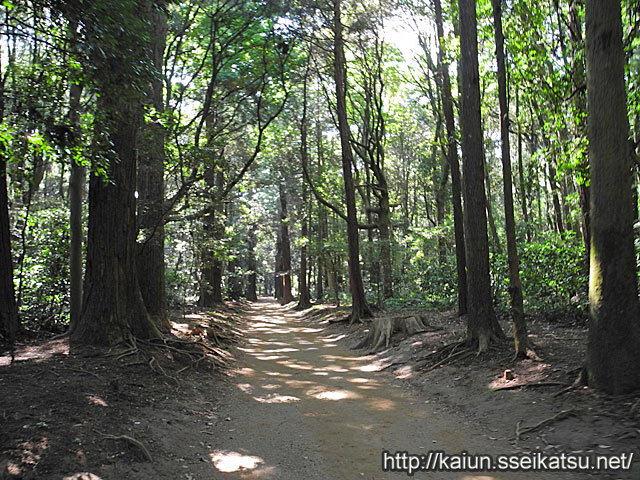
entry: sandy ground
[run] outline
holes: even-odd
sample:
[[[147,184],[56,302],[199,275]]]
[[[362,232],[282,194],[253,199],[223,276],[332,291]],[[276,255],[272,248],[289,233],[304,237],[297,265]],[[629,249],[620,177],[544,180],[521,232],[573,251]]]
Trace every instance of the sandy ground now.
[[[551,403],[539,408],[534,397],[493,396],[476,400],[465,386],[470,379],[445,375],[449,382],[428,384],[429,376],[407,375],[407,349],[398,348],[395,360],[388,350],[381,355],[364,356],[347,348],[350,341],[346,327],[330,327],[319,319],[264,300],[243,308],[245,339],[233,349],[236,361],[227,376],[204,370],[181,375],[176,381],[151,371],[144,365],[112,367],[100,359],[72,355],[61,342],[47,345],[39,359],[23,359],[11,365],[0,366],[0,478],[50,479],[263,479],[284,480],[317,479],[369,480],[408,478],[405,472],[382,472],[382,451],[422,454],[437,450],[454,455],[464,450],[472,454],[514,454],[540,449],[539,438],[533,435],[524,443],[514,441],[512,427],[516,418],[524,419],[530,425],[559,411]],[[512,479],[639,478],[637,471],[605,474],[530,472],[417,472],[412,478],[473,480]],[[597,426],[577,422],[575,429],[587,437],[595,431],[611,432],[614,421]],[[632,452],[638,450],[637,436],[628,436],[613,447],[626,444]],[[400,368],[378,371],[396,361]],[[419,343],[415,338],[406,340],[411,346]]]

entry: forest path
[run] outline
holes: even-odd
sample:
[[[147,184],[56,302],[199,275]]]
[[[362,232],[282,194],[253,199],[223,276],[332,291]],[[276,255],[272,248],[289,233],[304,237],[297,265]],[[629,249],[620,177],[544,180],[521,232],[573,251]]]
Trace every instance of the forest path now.
[[[433,449],[452,454],[463,451],[493,455],[514,453],[513,445],[492,439],[473,425],[407,390],[387,375],[375,372],[370,359],[345,350],[337,342],[339,335],[326,332],[323,325],[312,324],[304,315],[271,302],[263,301],[251,305],[246,311],[247,324],[246,343],[239,350],[237,371],[220,405],[225,419],[217,424],[216,449],[210,456],[216,472],[213,478],[298,480],[303,479],[337,479],[341,480],[407,478],[406,473],[382,472],[382,450],[405,451],[422,455]],[[484,480],[514,478],[579,478],[569,473],[552,474],[540,473],[418,473],[413,478]]]

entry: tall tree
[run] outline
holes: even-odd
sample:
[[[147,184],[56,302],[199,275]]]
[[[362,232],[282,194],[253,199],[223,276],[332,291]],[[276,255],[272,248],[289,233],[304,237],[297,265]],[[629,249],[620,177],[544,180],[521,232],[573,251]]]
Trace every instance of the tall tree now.
[[[13,341],[20,329],[20,325],[14,287],[13,274],[13,263],[11,253],[10,221],[9,217],[6,175],[6,158],[0,159],[0,335],[9,341]]]
[[[160,2],[156,5],[148,2],[149,34],[150,38],[148,56],[155,72],[149,85],[146,90],[146,106],[152,120],[143,126],[140,141],[139,169],[137,181],[138,203],[138,222],[139,232],[138,236],[137,273],[143,298],[148,312],[161,330],[169,331],[171,327],[168,318],[165,280],[164,187],[165,136],[163,123],[161,117],[164,111],[164,98],[162,74],[167,31],[167,21],[164,2]]]
[[[223,302],[222,282],[223,270],[223,264],[219,250],[215,244],[222,238],[224,230],[224,214],[222,201],[220,197],[224,182],[224,173],[218,168],[211,166],[205,171],[204,180],[208,187],[213,190],[212,201],[207,207],[203,219],[203,228],[206,239],[202,248],[202,277],[200,285],[200,291],[199,306],[204,307],[212,307]]]
[[[281,262],[280,269],[281,275],[278,280],[282,282],[282,297],[280,300],[281,304],[285,305],[289,303],[293,300],[292,292],[291,269],[291,252],[289,232],[289,219],[287,196],[286,188],[282,180],[279,185],[279,205],[280,209],[279,222],[281,245]]]
[[[590,319],[587,356],[588,381],[594,387],[613,394],[620,394],[640,388],[640,323],[637,289],[636,257],[634,248],[631,162],[628,139],[629,132],[624,75],[624,52],[622,40],[621,9],[619,0],[586,0],[587,81],[589,149],[591,182],[591,232],[589,302]]]
[[[70,168],[69,191],[70,232],[69,255],[70,283],[70,329],[73,330],[79,319],[82,309],[83,255],[82,251],[83,237],[83,199],[86,182],[86,167],[80,163],[72,155]],[[72,136],[74,143],[78,144],[80,129],[80,111],[83,86],[80,82],[80,74],[73,69],[69,90],[69,121],[73,134]],[[77,22],[72,21],[69,26],[72,48],[77,45]]]
[[[254,302],[258,300],[257,291],[257,264],[255,250],[257,244],[256,231],[256,225],[252,223],[249,227],[247,238],[247,263],[248,275],[246,291],[245,295],[247,300]]]
[[[493,9],[498,79],[500,114],[501,148],[503,171],[504,203],[505,213],[505,225],[507,244],[507,252],[509,271],[509,290],[511,301],[511,310],[516,356],[523,357],[527,356],[528,342],[527,326],[524,315],[523,292],[519,272],[519,259],[517,249],[514,210],[512,173],[511,168],[509,128],[510,119],[507,95],[507,73],[505,64],[504,39],[502,24],[502,0],[493,0]]]
[[[461,316],[467,312],[467,283],[466,260],[462,202],[462,191],[455,126],[453,103],[449,70],[449,64],[446,60],[445,43],[442,14],[441,0],[434,0],[435,16],[438,39],[438,67],[441,78],[442,104],[445,121],[447,140],[447,149],[446,154],[449,162],[451,173],[451,187],[454,221],[454,229],[456,249],[457,282],[458,300],[458,311]]]
[[[344,51],[343,26],[341,12],[341,0],[333,0],[334,60],[334,76],[336,96],[336,111],[341,142],[342,160],[342,167],[347,215],[348,260],[350,287],[352,298],[352,308],[351,323],[372,316],[364,291],[359,256],[359,232],[356,205],[355,187],[352,173],[353,155],[350,142],[350,133],[346,103],[346,94],[347,80]]]
[[[468,303],[467,341],[470,345],[477,346],[479,352],[486,352],[493,340],[504,338],[504,334],[497,321],[493,307],[489,271],[489,255],[487,229],[486,200],[484,186],[484,168],[483,145],[481,122],[477,37],[476,0],[459,0],[459,20],[460,32],[462,105],[461,116],[463,166],[465,182],[465,212],[464,216],[467,271]]]
[[[15,289],[13,277],[13,263],[11,251],[11,240],[9,208],[7,185],[7,165],[9,157],[6,151],[6,145],[0,143],[0,334],[8,340],[13,341],[20,328],[20,324],[15,294]],[[0,78],[0,121],[4,121],[5,115],[5,87],[7,76],[3,74]]]
[[[89,217],[87,247],[87,261],[82,315],[71,337],[74,344],[108,346],[134,342],[136,338],[157,338],[161,334],[147,312],[140,291],[136,270],[136,182],[137,138],[143,115],[139,91],[140,84],[146,75],[136,70],[136,65],[144,62],[146,43],[144,13],[138,2],[123,2],[118,10],[110,10],[101,4],[97,15],[91,18],[96,24],[86,24],[90,46],[103,51],[102,56],[95,58],[95,80],[99,94],[98,119],[95,126],[98,151],[105,155],[95,154],[89,188]]]

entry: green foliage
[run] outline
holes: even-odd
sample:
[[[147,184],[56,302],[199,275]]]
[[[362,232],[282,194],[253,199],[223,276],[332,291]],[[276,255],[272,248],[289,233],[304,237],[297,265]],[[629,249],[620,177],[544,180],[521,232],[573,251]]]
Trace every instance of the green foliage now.
[[[400,239],[399,251],[405,255],[405,261],[408,268],[396,275],[397,279],[395,297],[385,301],[384,307],[389,309],[410,308],[449,309],[454,308],[457,301],[456,278],[456,261],[454,255],[449,254],[441,261],[438,256],[438,235],[443,234],[444,230],[429,228],[412,228],[404,239]],[[400,260],[395,264],[400,265]]]
[[[68,213],[65,207],[58,205],[34,212],[27,219],[26,246],[22,272],[18,262],[14,262],[15,268],[16,287],[21,297],[21,314],[25,324],[29,329],[40,330],[58,331],[67,325],[69,317],[69,228]],[[18,282],[22,278],[22,285]]]
[[[531,310],[549,310],[553,309],[586,308],[588,279],[587,261],[583,242],[571,233],[561,235],[553,232],[545,232],[533,241],[519,244],[519,252],[521,260],[520,275],[524,293],[525,308]],[[508,283],[508,268],[505,254],[491,254],[492,283],[494,291],[494,300],[501,308],[509,308]]]

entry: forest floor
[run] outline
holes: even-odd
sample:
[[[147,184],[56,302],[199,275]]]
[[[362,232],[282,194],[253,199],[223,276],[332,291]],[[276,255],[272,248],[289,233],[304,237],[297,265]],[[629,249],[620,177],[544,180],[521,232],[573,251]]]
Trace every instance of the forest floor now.
[[[257,303],[228,307],[217,316],[197,314],[175,319],[174,333],[185,339],[228,341],[232,331],[239,336],[225,347],[231,354],[216,350],[213,360],[226,363],[226,368],[209,369],[207,359],[190,369],[189,357],[173,349],[118,353],[106,358],[90,351],[73,352],[65,339],[32,341],[17,348],[13,363],[9,353],[0,354],[0,479],[194,479],[336,479],[340,480],[406,478],[406,472],[382,472],[382,451],[404,451],[421,455],[434,450],[494,455],[539,452],[546,454],[635,454],[631,471],[599,472],[415,473],[414,478],[453,479],[640,479],[640,410],[637,396],[606,397],[585,388],[554,395],[574,380],[584,357],[586,326],[580,318],[538,317],[529,319],[531,334],[542,361],[513,360],[509,344],[481,356],[469,355],[436,368],[424,359],[439,346],[460,340],[464,332],[463,320],[450,313],[420,312],[429,330],[406,338],[397,333],[390,348],[372,355],[352,349],[365,335],[363,327],[327,322],[344,314],[344,310],[319,306],[301,313],[265,300]],[[225,318],[225,328],[210,331],[216,319]]]

